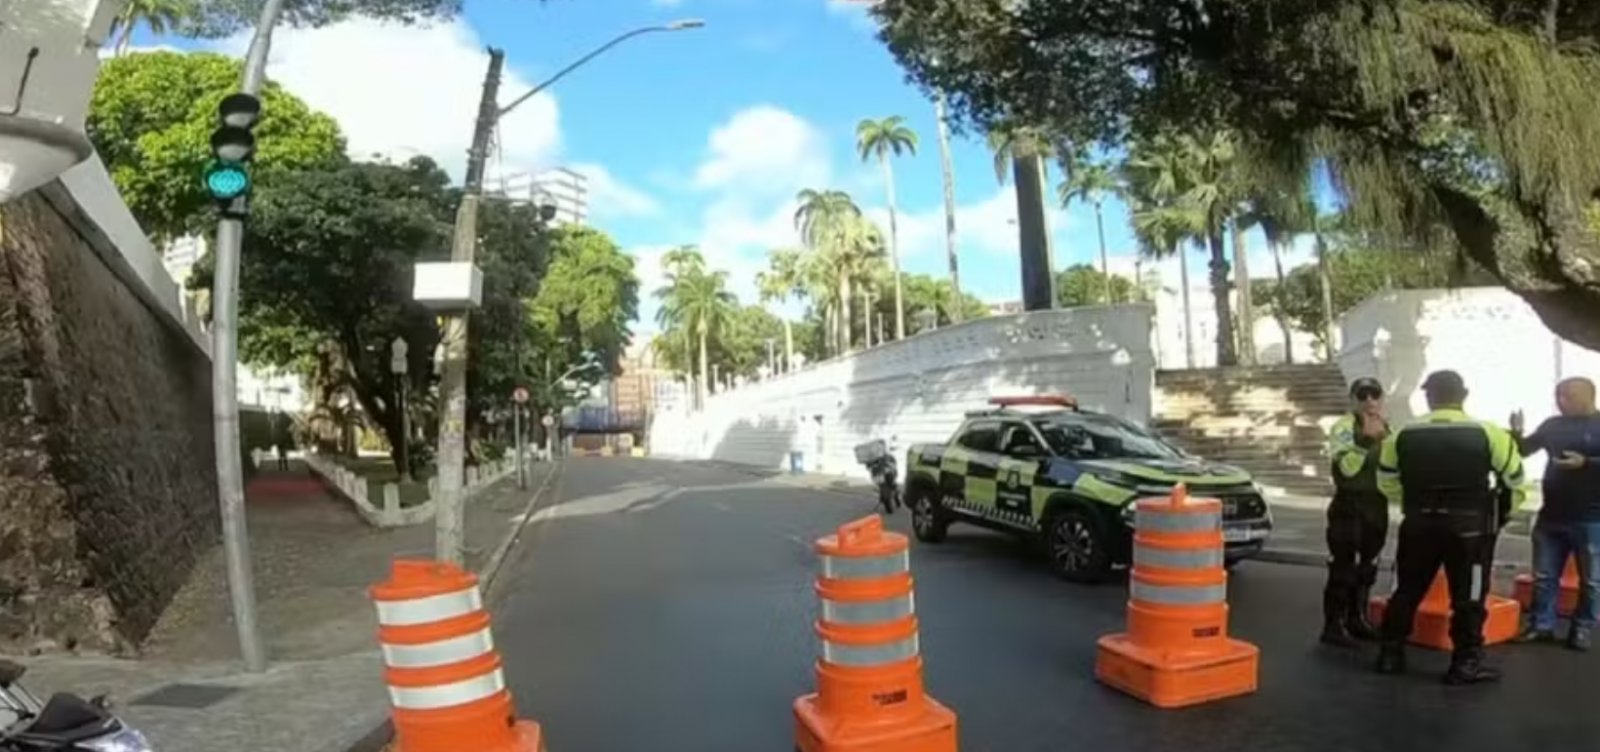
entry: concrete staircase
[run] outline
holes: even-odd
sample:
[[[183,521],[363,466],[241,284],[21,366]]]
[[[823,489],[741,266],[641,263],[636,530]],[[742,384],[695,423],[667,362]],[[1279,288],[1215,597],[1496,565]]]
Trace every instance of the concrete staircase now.
[[[1207,459],[1234,465],[1251,472],[1260,483],[1274,493],[1325,495],[1332,492],[1327,460],[1322,454],[1327,429],[1348,407],[1348,387],[1336,365],[1284,365],[1165,371],[1157,372],[1154,416],[1150,427],[1178,446]]]

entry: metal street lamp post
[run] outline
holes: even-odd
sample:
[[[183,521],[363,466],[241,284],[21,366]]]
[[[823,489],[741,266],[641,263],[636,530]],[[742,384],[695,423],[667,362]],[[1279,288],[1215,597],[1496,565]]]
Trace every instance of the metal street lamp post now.
[[[436,559],[458,564],[462,562],[463,522],[464,439],[468,308],[446,313],[442,325],[445,359],[441,383],[441,413],[437,453],[439,492],[436,509]],[[620,35],[570,64],[504,107],[497,106],[500,76],[504,61],[504,51],[490,47],[490,59],[470,148],[463,192],[454,225],[451,263],[470,267],[474,259],[477,233],[477,209],[481,196],[491,134],[497,122],[521,104],[579,67],[622,42],[647,33],[685,30],[704,26],[703,20],[683,20],[664,25],[644,27]]]
[[[410,429],[407,403],[408,343],[401,337],[397,336],[390,344],[391,356],[390,369],[395,378],[396,400],[395,404],[399,422],[398,449],[399,465],[397,469],[398,478],[403,482],[411,477],[411,468],[409,448]]]

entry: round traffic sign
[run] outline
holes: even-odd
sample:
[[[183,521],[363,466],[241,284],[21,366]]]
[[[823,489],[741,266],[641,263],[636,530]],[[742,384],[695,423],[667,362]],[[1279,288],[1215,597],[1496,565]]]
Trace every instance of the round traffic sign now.
[[[547,414],[543,417],[542,422],[543,426],[549,427],[554,424],[554,420],[553,416]]]
[[[527,389],[519,386],[514,389],[512,397],[515,402],[520,404],[528,402],[529,394]]]

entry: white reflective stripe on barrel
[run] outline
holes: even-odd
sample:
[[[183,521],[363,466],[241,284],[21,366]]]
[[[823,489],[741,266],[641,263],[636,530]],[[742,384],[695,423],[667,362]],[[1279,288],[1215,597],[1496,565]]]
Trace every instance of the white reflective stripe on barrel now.
[[[1172,586],[1147,584],[1135,579],[1130,582],[1130,594],[1132,599],[1167,605],[1201,605],[1221,602],[1225,600],[1226,592],[1226,585],[1182,586]]]
[[[501,670],[497,669],[491,672],[462,681],[429,687],[400,687],[390,686],[389,691],[392,703],[396,709],[421,710],[454,707],[492,697],[506,688]]]
[[[914,613],[914,596],[908,593],[904,596],[869,602],[847,602],[822,600],[822,619],[830,623],[855,625],[888,622],[903,618]]]
[[[1149,566],[1173,569],[1206,569],[1224,565],[1224,554],[1220,547],[1214,548],[1173,550],[1140,545],[1136,541],[1133,556],[1134,566]]]
[[[868,646],[850,645],[831,642],[825,639],[822,642],[823,660],[834,665],[859,667],[874,666],[908,659],[919,655],[919,644],[918,635],[914,635],[897,641]]]
[[[1221,512],[1195,513],[1174,513],[1163,511],[1154,511],[1140,506],[1136,510],[1135,529],[1175,533],[1201,532],[1220,529],[1222,522]]]
[[[483,606],[478,587],[474,586],[463,590],[415,599],[399,601],[375,600],[379,624],[385,626],[407,626],[437,622],[466,615],[482,610]]]
[[[408,645],[387,644],[381,645],[386,665],[398,668],[425,668],[461,662],[490,653],[494,648],[491,630],[486,628],[477,632],[424,644]]]
[[[870,557],[848,557],[821,555],[822,576],[831,579],[866,579],[884,577],[899,574],[909,570],[909,550],[904,550],[894,554]]]

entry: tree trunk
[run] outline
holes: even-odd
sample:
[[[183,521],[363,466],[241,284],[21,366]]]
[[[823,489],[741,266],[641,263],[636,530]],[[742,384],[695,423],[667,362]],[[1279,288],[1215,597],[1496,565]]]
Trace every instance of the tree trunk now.
[[[1186,367],[1191,369],[1195,367],[1196,359],[1192,309],[1190,292],[1191,286],[1188,261],[1188,251],[1179,244],[1177,252],[1180,264],[1181,303],[1183,307],[1183,320],[1185,344]]]
[[[952,293],[950,314],[953,321],[960,322],[963,316],[956,233],[956,206],[954,194],[954,180],[948,121],[943,92],[936,92],[935,104],[938,138],[941,155],[941,166],[945,215],[945,230],[948,264]]]
[[[783,372],[787,373],[793,370],[793,346],[792,323],[785,317],[784,322],[785,349],[784,350],[784,365]]]
[[[1239,364],[1235,342],[1235,330],[1230,295],[1229,267],[1221,222],[1213,222],[1208,233],[1208,241],[1210,253],[1210,281],[1213,293],[1216,322],[1216,358],[1218,366],[1234,366]]]
[[[1237,302],[1236,337],[1239,349],[1239,361],[1246,365],[1256,365],[1257,356],[1254,335],[1256,320],[1247,259],[1247,249],[1243,231],[1236,217],[1231,223],[1235,285],[1237,292]]]
[[[1324,348],[1324,362],[1330,363],[1334,361],[1337,346],[1335,342],[1335,330],[1331,286],[1331,272],[1328,262],[1325,241],[1320,229],[1320,223],[1314,218],[1313,223],[1323,321],[1322,337]]]
[[[889,247],[894,278],[895,328],[896,339],[904,339],[904,306],[898,247],[896,200],[893,173],[886,154],[880,152],[880,161],[884,176],[888,205],[890,230]],[[867,347],[871,348],[870,335]]]
[[[703,319],[698,326],[698,357],[701,377],[700,398],[703,410],[705,404],[710,380],[710,373],[708,365],[708,332]]]
[[[1101,265],[1101,269],[1103,277],[1105,303],[1108,305],[1116,302],[1113,297],[1113,290],[1112,279],[1109,271],[1108,256],[1104,232],[1102,209],[1102,203],[1097,200],[1094,205],[1097,227]]]
[[[853,323],[852,312],[850,303],[851,287],[848,275],[841,274],[838,283],[838,288],[840,311],[839,317],[841,340],[841,355],[850,352],[853,346]]]
[[[1018,156],[1013,161],[1013,178],[1015,185],[1021,265],[1021,285],[1024,311],[1053,309],[1057,304],[1053,280],[1053,266],[1050,256],[1048,229],[1044,204],[1044,175],[1041,158],[1036,156]]]
[[[864,302],[863,316],[864,320],[864,347],[869,350],[874,346],[874,342],[872,329],[873,315],[874,310],[873,305],[873,298],[869,288],[864,288],[863,292]]]
[[[134,19],[130,15],[124,18],[120,35],[116,44],[114,54],[115,57],[120,57],[125,54],[131,42],[131,36],[133,32]]]
[[[1286,292],[1286,277],[1282,263],[1281,252],[1283,243],[1281,238],[1275,239],[1269,238],[1268,243],[1273,258],[1278,292],[1280,299]],[[1285,363],[1290,364],[1294,363],[1292,332],[1288,319],[1280,305],[1275,307],[1275,318],[1279,326],[1283,338]]]

